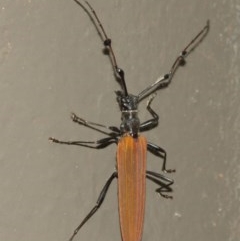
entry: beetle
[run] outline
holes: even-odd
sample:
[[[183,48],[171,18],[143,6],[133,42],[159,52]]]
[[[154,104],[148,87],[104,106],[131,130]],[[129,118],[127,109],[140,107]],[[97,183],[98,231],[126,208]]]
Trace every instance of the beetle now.
[[[101,206],[111,183],[116,177],[118,180],[118,199],[121,234],[123,241],[141,241],[144,219],[146,188],[146,177],[160,186],[155,191],[165,198],[173,198],[167,193],[172,191],[171,187],[173,180],[160,173],[146,170],[147,150],[156,156],[163,159],[162,171],[166,173],[175,172],[175,169],[166,169],[166,162],[167,154],[165,150],[159,146],[147,141],[147,139],[139,133],[155,128],[158,125],[159,117],[157,113],[151,108],[151,104],[155,96],[155,92],[160,89],[165,88],[169,85],[178,67],[184,66],[186,57],[205,37],[209,30],[209,19],[202,29],[180,53],[171,67],[169,72],[161,77],[155,82],[137,95],[129,94],[126,85],[124,71],[118,66],[112,46],[112,41],[107,35],[94,9],[87,1],[83,2],[74,0],[89,16],[96,28],[103,42],[104,47],[108,54],[115,74],[115,78],[120,82],[121,90],[116,92],[117,99],[121,112],[121,121],[120,128],[113,126],[107,126],[86,120],[72,113],[71,116],[73,122],[100,132],[108,137],[95,141],[65,141],[59,140],[53,137],[48,138],[53,142],[61,144],[74,145],[97,149],[102,149],[114,143],[117,144],[117,153],[116,158],[117,162],[116,169],[108,179],[101,192],[95,205],[74,231],[69,241],[72,241],[81,228],[93,215]],[[147,110],[153,118],[141,123],[138,117],[138,104],[144,99],[150,96],[147,105]]]

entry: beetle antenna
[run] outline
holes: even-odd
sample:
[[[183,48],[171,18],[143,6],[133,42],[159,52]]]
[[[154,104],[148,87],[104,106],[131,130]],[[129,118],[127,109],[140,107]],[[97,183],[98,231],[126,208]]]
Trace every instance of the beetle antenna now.
[[[157,81],[145,89],[138,95],[139,101],[140,101],[151,94],[152,93],[159,89],[167,87],[170,84],[173,77],[179,66],[184,66],[186,62],[185,58],[199,45],[209,32],[210,24],[209,20],[208,19],[206,24],[202,29],[188,44],[180,53],[180,54],[176,59],[173,64],[169,72],[163,76],[158,79],[157,80]]]
[[[118,66],[114,52],[112,46],[112,42],[110,38],[108,37],[102,24],[95,11],[88,1],[85,1],[85,3],[89,9],[89,10],[78,0],[74,0],[77,4],[81,6],[88,15],[93,23],[103,43],[103,44],[107,51],[108,51],[111,63],[114,69],[114,71],[118,79],[120,80],[124,95],[128,97],[128,93],[125,81],[124,75],[124,71],[120,68]]]

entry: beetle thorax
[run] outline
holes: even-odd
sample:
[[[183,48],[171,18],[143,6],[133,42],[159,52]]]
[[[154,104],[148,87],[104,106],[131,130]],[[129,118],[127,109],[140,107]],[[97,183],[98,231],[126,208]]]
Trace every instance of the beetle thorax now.
[[[117,96],[117,100],[119,104],[122,114],[122,122],[120,126],[120,128],[122,135],[130,135],[134,137],[137,137],[138,135],[140,123],[140,121],[138,117],[138,106],[139,100],[138,102],[138,97],[130,94],[128,95],[124,95],[123,92],[119,91],[116,92]]]
[[[136,110],[128,110],[126,111],[122,111],[122,122],[120,126],[120,129],[123,135],[130,135],[134,137],[137,137],[138,135],[140,123],[140,121],[138,117],[138,111]]]

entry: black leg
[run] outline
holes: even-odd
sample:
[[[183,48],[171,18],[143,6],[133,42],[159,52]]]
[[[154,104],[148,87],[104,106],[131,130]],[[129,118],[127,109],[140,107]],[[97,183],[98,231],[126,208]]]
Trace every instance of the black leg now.
[[[155,93],[154,95],[152,95],[148,101],[147,105],[147,109],[152,116],[153,118],[142,123],[141,124],[139,128],[140,132],[146,131],[152,129],[158,125],[159,117],[157,113],[151,108],[151,104],[156,95]]]
[[[175,172],[175,169],[166,169],[166,163],[167,155],[166,151],[162,148],[152,143],[148,143],[147,146],[148,151],[149,151],[156,156],[162,158],[163,160],[162,171],[169,173],[174,172]]]
[[[172,199],[172,196],[164,194],[162,193],[165,192],[172,192],[171,185],[175,182],[172,179],[168,178],[161,174],[155,172],[149,171],[146,172],[146,177],[150,180],[159,185],[160,187],[156,189],[156,192],[161,196],[165,198],[169,198]]]
[[[86,120],[80,117],[79,117],[74,113],[72,113],[71,116],[72,121],[79,124],[80,125],[82,125],[97,131],[102,133],[106,135],[113,136],[118,136],[120,135],[120,131],[118,127],[112,126],[107,126],[100,124],[89,121]],[[98,128],[102,128],[107,129],[111,131],[110,133],[102,130]]]
[[[118,141],[116,137],[109,137],[105,138],[95,141],[62,141],[52,137],[51,137],[48,139],[55,143],[62,144],[71,145],[75,145],[85,147],[96,149],[102,149],[110,145],[110,144],[117,143],[117,141]]]
[[[99,139],[101,140],[93,141],[65,141],[59,140],[53,137],[51,137],[48,139],[55,143],[61,144],[72,145],[76,145],[90,148],[97,149],[102,149],[113,143],[117,143],[118,142],[118,138],[120,135],[120,131],[117,127],[111,126],[107,126],[88,121],[84,119],[77,116],[76,114],[72,113],[71,116],[71,118],[73,121],[74,122],[92,129],[102,133],[109,136],[110,137]],[[111,133],[103,131],[104,130],[98,129],[100,128],[104,128],[112,131]]]
[[[79,225],[74,231],[72,235],[69,240],[70,241],[72,241],[77,234],[81,228],[95,213],[100,207],[101,206],[103,202],[109,187],[113,180],[113,179],[117,177],[117,172],[114,172],[107,181],[102,190],[97,200],[96,204],[88,214]]]

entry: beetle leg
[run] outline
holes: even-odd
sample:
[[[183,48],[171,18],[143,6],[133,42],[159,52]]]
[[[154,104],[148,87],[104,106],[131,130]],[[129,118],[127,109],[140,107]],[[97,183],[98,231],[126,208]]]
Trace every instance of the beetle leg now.
[[[163,160],[162,171],[169,173],[174,172],[175,172],[175,169],[166,169],[166,163],[167,155],[166,151],[162,148],[152,143],[149,143],[148,141],[147,147],[148,151],[149,151],[156,156],[162,158]]]
[[[81,228],[95,213],[98,209],[99,209],[103,202],[109,187],[113,180],[113,179],[117,177],[117,172],[114,172],[107,181],[102,190],[99,196],[95,205],[92,209],[79,225],[74,231],[72,235],[69,240],[70,241],[72,241],[77,234]]]
[[[110,136],[116,136],[120,135],[120,131],[118,127],[112,126],[107,126],[100,124],[88,121],[82,118],[77,116],[75,113],[71,113],[71,117],[72,121],[79,124],[80,125],[82,125],[97,131]],[[104,130],[102,130],[98,128],[103,128],[112,131],[111,133],[103,131]]]
[[[151,96],[148,101],[147,104],[147,109],[152,116],[153,118],[142,123],[141,123],[139,128],[140,132],[145,131],[152,129],[158,125],[159,117],[157,113],[151,108],[151,104],[156,95],[156,93],[152,95]]]
[[[160,186],[160,187],[156,189],[156,192],[160,195],[165,198],[168,198],[172,199],[172,196],[164,194],[162,193],[165,192],[172,192],[171,186],[174,182],[173,180],[169,178],[164,176],[164,175],[154,172],[150,171],[146,171],[146,177],[150,180],[154,182]],[[167,181],[167,185],[166,183]]]
[[[70,145],[74,145],[86,147],[96,149],[102,149],[110,145],[110,144],[117,143],[118,139],[115,137],[109,137],[105,138],[95,141],[62,141],[57,139],[53,137],[50,137],[49,140],[55,143],[62,144]]]

